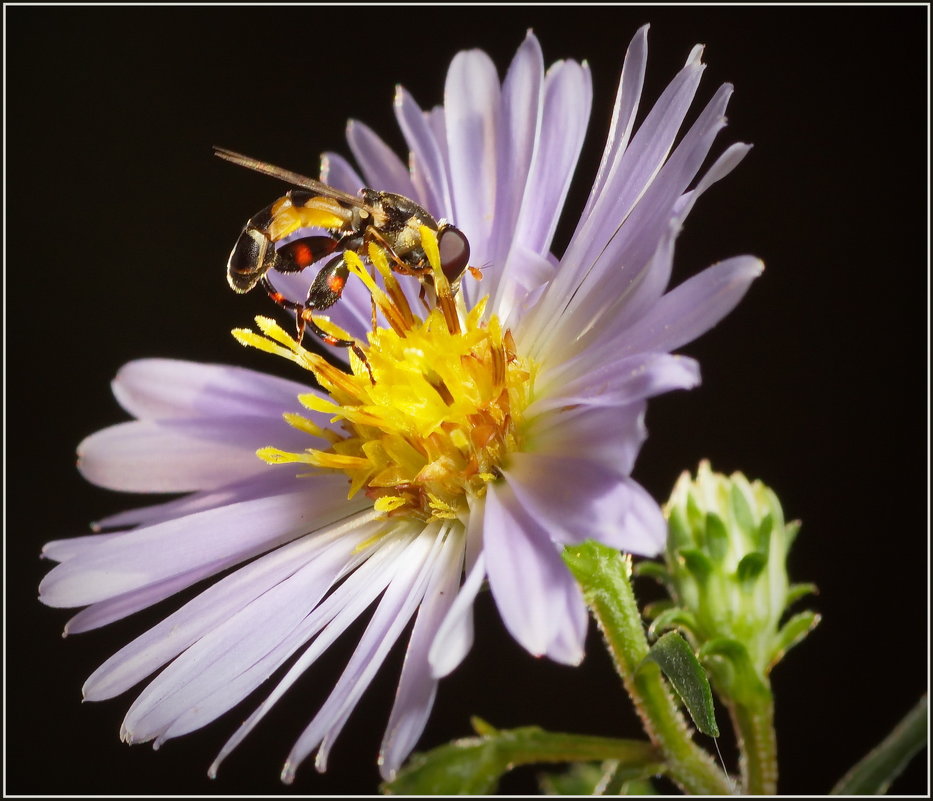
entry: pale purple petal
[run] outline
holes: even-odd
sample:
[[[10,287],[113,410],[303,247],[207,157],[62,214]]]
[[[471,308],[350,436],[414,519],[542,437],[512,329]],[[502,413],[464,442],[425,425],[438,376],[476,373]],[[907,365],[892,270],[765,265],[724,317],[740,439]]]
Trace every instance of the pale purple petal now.
[[[691,389],[700,383],[699,364],[689,357],[651,352],[627,355],[623,352],[614,357],[606,354],[582,353],[577,362],[558,366],[552,375],[543,375],[542,385],[551,389],[529,407],[529,414],[541,413],[546,410],[579,404],[590,406],[619,406],[626,405],[677,389]],[[613,341],[617,351],[622,351],[617,342]]]
[[[221,559],[136,590],[95,603],[73,616],[66,624],[63,635],[65,636],[95,629],[125,617],[171,596],[205,578],[220,572],[236,562],[230,559]]]
[[[566,270],[566,281],[578,285],[589,265],[593,263],[612,233],[628,215],[651,184],[663,165],[695,95],[704,67],[700,61],[701,49],[694,48],[685,66],[671,82],[659,98],[623,153],[616,170],[611,172],[589,215],[585,217],[573,237],[564,258],[565,263],[574,266]]]
[[[486,577],[485,558],[481,551],[473,566],[469,571],[449,611],[443,621],[431,646],[428,658],[431,665],[431,673],[434,678],[441,678],[452,672],[462,661],[472,646],[474,634],[473,617],[473,603]]]
[[[389,146],[370,128],[359,121],[351,120],[347,127],[347,140],[357,162],[360,166],[369,187],[384,191],[393,192],[408,197],[414,197],[415,193],[408,169]]]
[[[586,625],[586,614],[579,588],[562,561],[547,532],[525,511],[508,486],[489,484],[485,506],[484,527],[488,576],[492,593],[505,625],[515,639],[534,656],[555,656],[551,651],[557,647],[564,662],[573,664],[582,659]],[[566,648],[568,642],[575,643],[576,648]]]
[[[654,254],[644,267],[606,308],[604,323],[605,332],[600,336],[607,337],[616,336],[651,308],[663,294],[668,285],[672,269],[674,242],[697,199],[711,186],[730,173],[742,160],[750,149],[750,145],[734,144],[727,149],[701,178],[696,188],[680,196],[672,206],[666,232],[660,235],[660,242]]]
[[[308,483],[303,492],[238,503],[131,531],[102,543],[55,567],[40,584],[40,594],[44,603],[53,606],[82,606],[117,596],[228,557],[243,560],[360,510],[361,502],[347,502],[343,489],[345,482],[335,478],[322,476]],[[308,518],[309,509],[315,512],[313,524]]]
[[[387,655],[392,646],[407,624],[422,599],[440,548],[441,541],[438,525],[430,525],[410,544],[399,561],[399,571],[387,588],[345,670],[328,699],[293,746],[282,772],[282,780],[290,784],[298,765],[320,744],[315,766],[321,771],[325,770],[329,748]]]
[[[541,254],[548,252],[582,146],[592,105],[592,84],[588,67],[573,61],[560,61],[550,67],[545,78],[543,115],[537,151],[527,183],[514,238],[525,247]]]
[[[647,33],[650,26],[646,24],[638,30],[628,46],[625,57],[615,100],[608,137],[594,183],[581,219],[588,217],[596,200],[602,196],[604,186],[611,176],[615,174],[621,157],[627,146],[632,132],[644,82],[647,64]]]
[[[299,451],[308,446],[309,436],[288,425],[281,417],[231,417],[201,419],[140,420],[116,425],[90,435],[78,446],[78,468],[88,481],[115,490],[144,493],[160,492],[167,493],[214,489],[258,473],[268,472],[272,468],[256,456],[257,449],[271,445]],[[296,398],[290,405],[300,407]]]
[[[472,251],[471,261],[480,265],[490,261],[489,240],[495,208],[497,167],[496,160],[500,107],[500,87],[495,67],[488,55],[480,50],[459,52],[453,60],[446,78],[444,116],[446,124],[452,194],[454,205],[452,217],[457,226],[465,232],[471,243]]]
[[[250,475],[245,479],[211,490],[191,493],[175,500],[143,507],[138,507],[111,515],[96,521],[93,526],[95,530],[130,527],[142,524],[149,525],[234,503],[264,497],[287,494],[298,491],[305,486],[305,480],[296,474],[294,470],[280,469],[271,469],[265,473]]]
[[[130,708],[123,723],[124,739],[130,742],[142,742],[157,738],[167,738],[174,722],[216,688],[224,686],[275,648],[289,636],[320,600],[340,573],[361,537],[350,536],[339,540],[310,561],[301,553],[286,554],[286,563],[293,569],[270,576],[261,576],[257,586],[245,590],[242,598],[227,598],[227,616],[217,616],[210,628],[204,628],[201,620],[193,619],[191,631],[182,630],[178,644],[186,649],[147,686]],[[151,668],[182,650],[173,643],[156,642],[154,652],[146,651],[151,641],[127,655],[127,668],[122,672],[120,659],[112,663],[117,670],[111,673],[111,691],[119,692],[122,685],[130,686]],[[128,660],[131,653],[138,655],[136,664]],[[105,665],[103,680],[107,679],[109,665]]]
[[[322,155],[321,163],[320,180],[329,185],[348,193],[355,195],[366,185],[365,181],[346,159],[339,154],[332,152],[327,152]]]
[[[716,264],[684,282],[663,296],[654,307],[625,332],[613,350],[620,355],[648,351],[670,351],[690,342],[712,328],[738,304],[754,279],[760,275],[765,267],[759,258],[751,256],[737,256]]]
[[[701,48],[694,48],[685,66],[664,91],[621,156],[617,168],[610,171],[600,195],[594,200],[590,212],[583,217],[562,260],[562,266],[557,277],[527,323],[529,339],[540,349],[553,332],[553,323],[584,280],[606,246],[648,188],[661,168],[692,101],[704,68],[700,62]]]
[[[111,697],[125,691],[211,632],[271,588],[284,581],[314,559],[321,558],[320,552],[326,548],[330,552],[321,560],[324,565],[336,558],[340,564],[345,563],[355,544],[375,533],[374,524],[363,521],[350,521],[310,534],[271,552],[220,580],[115,654],[89,677],[83,688],[86,700],[99,700]],[[346,538],[337,548],[330,548],[335,539]]]
[[[675,236],[680,227],[671,228],[677,202],[707,156],[715,138],[725,124],[724,112],[732,91],[732,86],[724,85],[707,105],[626,220],[599,253],[592,265],[582,275],[586,279],[581,287],[575,288],[565,304],[557,325],[551,326],[536,347],[539,351],[548,348],[556,359],[566,359],[585,345],[586,341],[579,332],[588,331],[589,340],[597,339],[605,326],[614,324],[620,317],[619,310],[624,308],[629,294],[644,276],[643,265],[650,262],[663,238]]]
[[[380,771],[384,779],[391,780],[406,757],[415,745],[425,726],[436,694],[437,680],[432,675],[428,655],[435,636],[457,593],[463,566],[464,536],[451,531],[447,537],[417,615],[408,646],[395,700],[380,750]]]
[[[199,707],[207,710],[214,716],[222,713],[251,692],[288,659],[304,643],[318,635],[265,700],[242,724],[224,746],[209,769],[209,775],[214,778],[221,763],[252,730],[279,699],[331,644],[356,620],[395,577],[402,565],[401,555],[411,540],[400,536],[392,536],[373,550],[371,555],[356,568],[304,621],[288,640],[282,643],[275,651],[225,686],[216,689],[212,695],[201,701]]]
[[[588,539],[604,541],[605,537],[621,529],[627,509],[628,495],[617,471],[609,472],[598,462],[582,458],[536,453],[516,453],[511,455],[508,470],[503,472],[509,486],[524,509],[553,540],[562,544],[578,544]]]
[[[114,395],[126,411],[140,419],[158,419],[188,417],[216,417],[249,415],[280,417],[283,411],[294,409],[298,395],[312,390],[306,385],[242,368],[169,359],[141,359],[129,363],[120,369],[112,384]]]
[[[667,523],[657,503],[646,490],[630,478],[624,481],[628,492],[628,502],[627,513],[622,528],[617,532],[618,536],[604,539],[605,543],[631,553],[649,557],[657,556],[664,548],[667,537]]]
[[[517,222],[522,209],[528,176],[537,147],[541,122],[544,70],[543,58],[538,40],[530,31],[519,48],[509,67],[502,85],[501,112],[496,140],[497,150],[497,194],[493,207],[495,214],[492,230],[491,254],[495,263],[503,264],[516,235]],[[494,281],[488,291],[496,290]]]
[[[533,417],[527,424],[527,440],[534,443],[534,452],[554,456],[569,456],[588,459],[602,465],[605,470],[627,475],[632,471],[639,450],[647,435],[644,423],[645,401],[620,406],[596,406],[578,405],[573,408],[559,408]]]
[[[124,532],[115,532],[111,533],[95,534],[50,541],[42,547],[41,557],[57,562],[64,562],[69,560],[88,549],[122,534]]]
[[[396,91],[394,107],[396,118],[413,156],[422,167],[424,179],[436,205],[427,209],[439,218],[452,216],[452,204],[446,162],[442,148],[430,126],[427,118],[411,96],[403,87],[399,86]]]

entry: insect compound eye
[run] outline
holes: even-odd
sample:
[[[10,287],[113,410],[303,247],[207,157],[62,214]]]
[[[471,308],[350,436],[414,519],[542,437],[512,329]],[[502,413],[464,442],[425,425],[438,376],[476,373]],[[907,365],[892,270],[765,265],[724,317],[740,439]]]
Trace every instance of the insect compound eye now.
[[[462,231],[451,225],[443,225],[440,230],[438,236],[438,246],[442,270],[449,283],[453,286],[459,280],[469,261],[470,253],[469,243]]]

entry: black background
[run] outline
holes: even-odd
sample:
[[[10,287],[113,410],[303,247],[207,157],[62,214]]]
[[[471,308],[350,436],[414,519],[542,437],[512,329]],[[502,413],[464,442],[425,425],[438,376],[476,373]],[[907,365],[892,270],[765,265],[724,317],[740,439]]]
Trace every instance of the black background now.
[[[580,210],[600,155],[624,50],[639,24],[652,22],[644,112],[698,41],[708,45],[698,108],[724,80],[736,83],[729,124],[718,145],[747,140],[756,146],[738,170],[701,200],[679,241],[675,281],[731,254],[757,253],[768,266],[741,306],[718,328],[684,350],[703,364],[703,387],[657,399],[648,410],[649,437],[634,475],[663,500],[680,471],[709,456],[715,468],[762,478],[780,493],[788,517],[804,520],[791,560],[794,579],[817,582],[822,625],[773,673],[784,793],[823,793],[907,711],[928,685],[926,112],[927,10],[921,7],[603,8],[73,8],[7,7],[7,291],[6,790],[15,794],[373,793],[377,785],[375,757],[400,665],[398,652],[383,669],[335,747],[327,775],[305,764],[291,790],[277,782],[282,760],[343,667],[354,638],[312,669],[210,782],[205,768],[256,698],[198,733],[170,742],[159,752],[118,742],[119,723],[132,698],[81,705],[83,679],[112,652],[176,606],[170,602],[99,631],[60,640],[68,612],[41,607],[34,589],[49,566],[37,558],[44,541],[85,533],[87,522],[139,502],[86,485],[74,468],[74,448],[82,437],[125,418],[110,395],[109,381],[123,362],[148,355],[234,363],[295,377],[288,364],[239,347],[228,331],[271,309],[261,295],[239,297],[227,290],[223,266],[242,222],[277,194],[280,185],[212,158],[215,142],[312,175],[321,150],[348,152],[342,135],[349,116],[368,122],[400,151],[402,143],[390,111],[394,85],[401,81],[425,108],[441,101],[445,70],[456,50],[478,46],[490,52],[502,73],[528,27],[540,36],[547,63],[565,57],[589,60],[595,83],[594,112],[567,218]],[[486,596],[479,604],[477,641],[465,664],[443,684],[422,748],[467,734],[471,713],[504,727],[536,723],[554,729],[636,737],[640,730],[595,635],[579,670],[533,660],[510,641]],[[893,788],[901,793],[927,792],[925,754]],[[503,791],[529,791],[534,770],[508,778]]]

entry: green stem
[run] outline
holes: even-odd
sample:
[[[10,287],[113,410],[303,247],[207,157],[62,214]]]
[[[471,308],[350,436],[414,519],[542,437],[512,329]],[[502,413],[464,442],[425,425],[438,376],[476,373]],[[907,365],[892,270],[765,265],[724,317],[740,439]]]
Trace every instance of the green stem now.
[[[721,771],[708,753],[693,742],[692,735],[656,663],[642,663],[650,650],[630,581],[631,565],[616,550],[590,542],[582,545],[564,549],[564,559],[582,587],[585,599],[600,627],[617,670],[651,741],[660,748],[668,769],[668,776],[687,793],[709,795],[732,794],[729,778]]]
[[[726,700],[736,734],[740,753],[740,764],[743,794],[754,795],[775,795],[777,791],[777,780],[778,772],[776,736],[773,721],[774,708],[772,696],[769,692],[761,695],[754,703],[743,704]]]

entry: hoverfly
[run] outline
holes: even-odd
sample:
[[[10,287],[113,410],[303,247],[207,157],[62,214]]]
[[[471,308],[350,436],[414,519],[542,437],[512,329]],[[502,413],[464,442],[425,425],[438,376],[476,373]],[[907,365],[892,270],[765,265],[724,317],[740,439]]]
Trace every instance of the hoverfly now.
[[[357,343],[332,336],[317,326],[311,314],[328,309],[339,300],[349,275],[344,253],[353,250],[365,263],[370,242],[379,245],[387,254],[391,268],[398,274],[416,276],[422,284],[422,300],[425,288],[433,286],[433,274],[421,242],[420,226],[436,231],[442,271],[455,294],[469,261],[470,245],[462,231],[444,220],[438,221],[422,207],[405,196],[363,187],[357,197],[308,177],[215,146],[216,156],[291,184],[295,187],[247,221],[230,255],[226,274],[232,290],[244,294],[260,284],[274,302],[295,313],[299,343],[306,328],[329,345],[351,348],[366,362]],[[267,275],[271,269],[283,273],[299,272],[335,253],[324,265],[313,280],[304,303],[293,302],[276,290]]]

